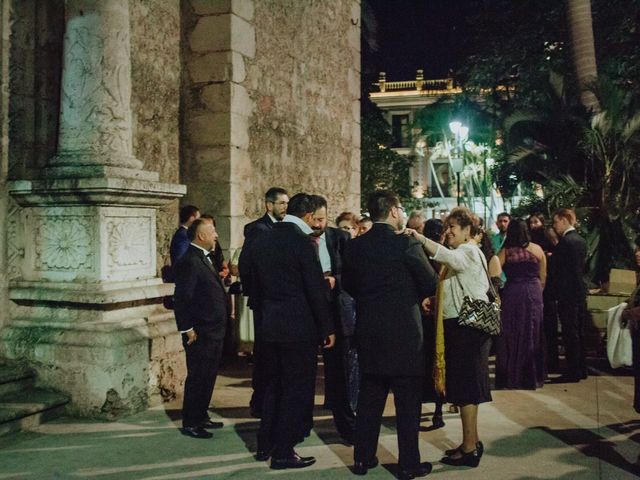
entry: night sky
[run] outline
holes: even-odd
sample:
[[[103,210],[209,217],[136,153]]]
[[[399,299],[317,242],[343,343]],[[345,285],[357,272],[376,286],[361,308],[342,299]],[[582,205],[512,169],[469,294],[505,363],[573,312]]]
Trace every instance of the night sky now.
[[[387,80],[391,81],[410,80],[414,78],[416,69],[424,68],[425,78],[445,78],[449,70],[456,67],[464,59],[460,40],[462,19],[468,0],[367,0],[376,21],[377,30],[374,35],[377,45],[377,51],[364,59],[363,72],[367,75],[381,71],[387,71]]]

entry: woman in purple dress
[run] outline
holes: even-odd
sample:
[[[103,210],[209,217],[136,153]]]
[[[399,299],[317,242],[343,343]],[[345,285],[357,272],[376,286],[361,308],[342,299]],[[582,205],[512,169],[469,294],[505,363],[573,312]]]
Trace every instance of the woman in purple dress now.
[[[540,246],[530,242],[527,226],[523,220],[513,219],[509,224],[505,241],[502,249],[498,255],[507,279],[506,284],[501,293],[502,307],[502,333],[496,344],[496,388],[517,389],[534,389],[542,387],[546,376],[544,347],[543,306],[542,292],[546,276],[546,256]]]

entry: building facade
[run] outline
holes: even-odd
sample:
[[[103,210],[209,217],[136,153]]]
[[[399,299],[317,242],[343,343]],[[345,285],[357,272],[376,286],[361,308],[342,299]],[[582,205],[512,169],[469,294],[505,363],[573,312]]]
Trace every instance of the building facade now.
[[[181,393],[185,373],[181,343],[171,311],[162,306],[163,297],[172,293],[173,286],[159,280],[160,268],[169,262],[168,245],[176,226],[179,203],[192,203],[215,216],[221,240],[228,253],[241,246],[243,224],[263,213],[263,192],[272,185],[326,195],[333,212],[357,208],[359,196],[360,126],[360,1],[313,2],[286,0],[4,0],[0,14],[0,136],[0,356],[28,364],[37,371],[39,384],[70,395],[70,414],[111,417],[135,411]],[[347,173],[336,179],[335,170]]]

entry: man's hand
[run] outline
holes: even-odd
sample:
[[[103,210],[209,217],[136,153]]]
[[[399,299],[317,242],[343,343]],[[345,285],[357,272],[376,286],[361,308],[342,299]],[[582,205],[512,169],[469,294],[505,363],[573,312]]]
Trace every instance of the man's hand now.
[[[431,297],[426,297],[422,302],[422,307],[425,313],[429,314],[431,311],[431,303],[432,305]]]
[[[325,279],[328,283],[331,291],[332,290],[335,288],[336,282],[336,281],[335,277],[328,275],[326,277],[325,275]]]
[[[186,334],[188,338],[187,343],[187,345],[191,345],[193,343],[197,340],[197,335],[194,329],[187,331]]]
[[[331,334],[327,336],[324,341],[323,346],[324,349],[332,348],[335,344],[335,340],[336,338],[335,334]]]

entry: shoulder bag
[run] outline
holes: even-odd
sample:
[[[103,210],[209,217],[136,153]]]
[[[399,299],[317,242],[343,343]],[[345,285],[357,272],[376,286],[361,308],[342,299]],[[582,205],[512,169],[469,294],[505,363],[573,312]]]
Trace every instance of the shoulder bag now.
[[[484,260],[479,258],[487,277],[490,290],[493,297],[493,301],[487,301],[480,299],[473,299],[464,293],[464,289],[457,274],[456,277],[457,280],[463,293],[463,300],[462,305],[459,311],[458,325],[476,329],[493,336],[500,335],[501,331],[500,306],[496,301],[498,297],[492,284]],[[478,252],[481,256],[483,252]]]

